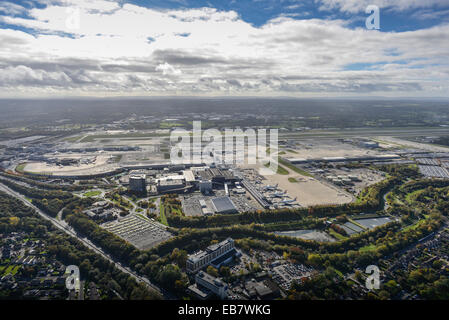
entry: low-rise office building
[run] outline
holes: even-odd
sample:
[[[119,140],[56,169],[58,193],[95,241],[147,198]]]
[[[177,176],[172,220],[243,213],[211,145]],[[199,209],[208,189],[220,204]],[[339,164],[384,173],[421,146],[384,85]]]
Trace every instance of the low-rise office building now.
[[[214,267],[218,267],[224,264],[233,258],[233,256],[239,254],[235,248],[234,239],[229,238],[219,243],[209,246],[206,250],[197,252],[189,256],[186,263],[186,268],[188,272],[192,273],[196,272],[209,265],[213,265]]]
[[[195,284],[188,287],[189,292],[198,298],[204,300],[209,298],[214,295],[222,299],[226,299],[228,295],[227,291],[228,289],[228,285],[218,278],[216,278],[202,271],[196,275],[195,280]]]

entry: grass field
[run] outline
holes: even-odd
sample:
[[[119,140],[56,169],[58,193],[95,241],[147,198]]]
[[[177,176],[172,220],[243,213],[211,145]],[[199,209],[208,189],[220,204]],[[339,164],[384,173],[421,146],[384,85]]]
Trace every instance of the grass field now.
[[[161,122],[159,127],[162,129],[170,129],[174,127],[183,127],[183,125],[179,123],[171,122]]]
[[[74,143],[79,140],[82,136],[77,136],[73,137],[68,137],[63,139],[63,141],[70,142]]]
[[[165,209],[163,205],[161,203],[160,208],[160,219],[161,223],[167,226],[168,226],[168,222],[165,214]]]
[[[100,191],[89,191],[91,192],[87,192],[83,195],[86,197],[95,197],[101,195],[102,192]]]
[[[3,276],[4,275],[12,274],[13,276],[17,273],[20,268],[20,266],[18,265],[10,265],[5,269],[4,270]]]
[[[159,137],[168,136],[168,134],[148,133],[129,133],[125,134],[121,134],[101,135],[89,135],[82,139],[80,142],[94,142],[95,140],[102,139],[113,139],[140,138],[144,138]]]
[[[309,173],[281,159],[279,159],[279,163],[295,172],[301,175],[309,177],[311,177],[313,176]]]
[[[276,173],[282,175],[289,175],[289,174],[288,170],[287,170],[281,166],[279,165],[278,164],[278,168]],[[270,163],[267,163],[266,165],[265,163],[265,167],[269,168],[270,167]]]
[[[344,236],[331,229],[329,229],[329,234],[338,240],[345,240],[348,238]]]
[[[24,173],[24,170],[27,164],[28,163],[22,163],[18,165],[15,170],[20,173]]]
[[[288,181],[292,183],[298,183],[298,180],[294,179],[296,178],[291,177],[287,179],[289,180]]]
[[[363,247],[358,250],[361,252],[365,252],[377,250],[375,249],[377,248],[376,245],[372,244],[370,245],[368,245]]]
[[[416,223],[408,226],[403,229],[402,231],[406,231],[413,230],[419,227],[424,221],[425,220],[421,220]]]

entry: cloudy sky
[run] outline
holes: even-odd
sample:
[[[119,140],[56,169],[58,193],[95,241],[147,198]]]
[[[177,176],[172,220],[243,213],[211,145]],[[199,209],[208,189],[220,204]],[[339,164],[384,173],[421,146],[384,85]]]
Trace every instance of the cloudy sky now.
[[[0,97],[114,96],[208,95],[217,96],[281,96],[314,97],[350,96],[449,97],[449,0],[164,0],[0,0]],[[380,30],[368,30],[365,22],[370,13],[366,13],[367,5],[377,5],[380,9]]]

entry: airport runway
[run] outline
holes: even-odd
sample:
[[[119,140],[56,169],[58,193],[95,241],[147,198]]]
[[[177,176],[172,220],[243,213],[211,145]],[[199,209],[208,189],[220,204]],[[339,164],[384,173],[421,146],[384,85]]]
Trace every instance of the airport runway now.
[[[380,136],[403,137],[422,136],[449,135],[449,127],[429,128],[414,127],[412,128],[362,128],[346,129],[312,130],[294,133],[290,132],[286,133],[279,133],[280,138],[300,139],[321,138],[358,137]]]

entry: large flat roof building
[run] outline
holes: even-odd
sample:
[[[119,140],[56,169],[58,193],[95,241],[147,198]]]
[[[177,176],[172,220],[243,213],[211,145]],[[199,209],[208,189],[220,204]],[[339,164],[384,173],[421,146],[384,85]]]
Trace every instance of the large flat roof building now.
[[[199,251],[189,256],[186,263],[186,268],[188,272],[193,273],[198,271],[210,264],[212,264],[217,260],[231,252],[237,253],[234,242],[233,238],[229,238],[219,243],[212,245],[207,248],[203,251]]]
[[[212,203],[216,213],[223,214],[231,214],[238,213],[238,211],[235,205],[230,198],[231,197],[226,196],[224,197],[220,197],[212,199]]]
[[[159,193],[163,193],[183,189],[186,185],[186,181],[183,175],[179,175],[177,176],[170,176],[162,178],[161,177],[158,181],[157,188]]]

